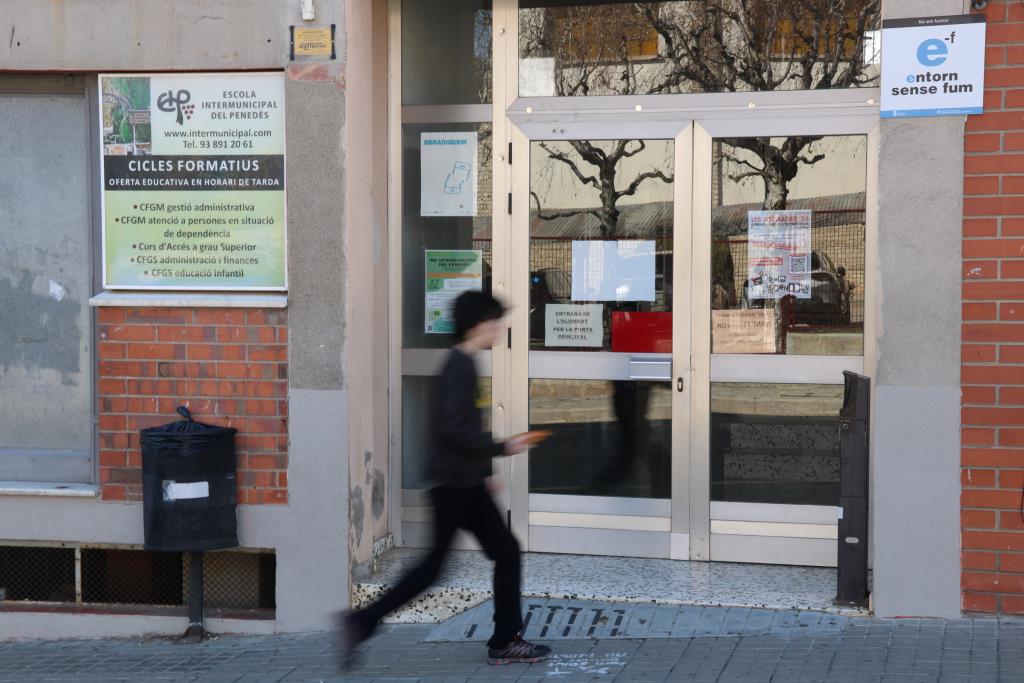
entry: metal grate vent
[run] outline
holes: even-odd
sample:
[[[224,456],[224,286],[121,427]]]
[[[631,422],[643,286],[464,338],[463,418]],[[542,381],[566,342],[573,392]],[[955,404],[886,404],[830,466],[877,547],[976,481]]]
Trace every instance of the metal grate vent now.
[[[83,548],[81,552],[82,566],[82,602],[87,603],[171,606],[184,605],[182,558],[181,553],[166,553],[130,550],[94,549]]]
[[[270,553],[204,552],[204,602],[208,609],[275,609],[275,593],[276,557]],[[184,601],[188,603],[189,566],[186,558],[183,571]]]
[[[75,550],[71,548],[0,546],[0,601],[75,602],[76,597],[75,560]]]
[[[95,606],[141,607],[184,609],[188,603],[189,572],[187,554],[175,552],[157,552],[127,548],[10,546],[0,546],[0,609],[26,603],[71,603],[82,607]],[[276,558],[273,552],[220,551],[204,553],[204,601],[208,613],[236,616],[271,618],[276,605]]]

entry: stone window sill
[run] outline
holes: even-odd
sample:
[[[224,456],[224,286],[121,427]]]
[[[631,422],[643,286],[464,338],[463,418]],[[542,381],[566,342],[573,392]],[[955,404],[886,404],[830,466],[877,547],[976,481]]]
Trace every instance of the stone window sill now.
[[[38,482],[0,481],[0,496],[32,496],[98,498],[100,489],[98,485],[77,483],[53,482]]]
[[[287,308],[288,300],[287,294],[245,293],[141,292],[121,292],[105,291],[88,300],[92,307],[129,307],[146,308],[165,307],[188,308],[258,308],[281,309]]]

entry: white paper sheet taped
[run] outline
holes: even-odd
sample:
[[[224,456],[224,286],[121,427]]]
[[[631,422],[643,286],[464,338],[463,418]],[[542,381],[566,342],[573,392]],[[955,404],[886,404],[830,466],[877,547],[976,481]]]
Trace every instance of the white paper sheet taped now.
[[[655,301],[656,262],[656,242],[652,240],[586,241],[573,240],[572,245],[572,301]]]
[[[207,498],[209,497],[209,482],[205,481],[198,482],[180,483],[174,481],[166,480],[162,483],[163,497],[163,501],[170,501]]]

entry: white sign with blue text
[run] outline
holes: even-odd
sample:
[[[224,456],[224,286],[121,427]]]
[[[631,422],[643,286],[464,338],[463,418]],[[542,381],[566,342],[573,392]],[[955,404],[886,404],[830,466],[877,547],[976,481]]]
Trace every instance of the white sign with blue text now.
[[[421,216],[475,216],[477,211],[477,157],[478,141],[476,132],[425,132],[420,135],[421,169]]]
[[[986,24],[984,15],[973,14],[922,18],[883,20],[882,44],[881,118],[980,114],[983,110],[985,64]]]

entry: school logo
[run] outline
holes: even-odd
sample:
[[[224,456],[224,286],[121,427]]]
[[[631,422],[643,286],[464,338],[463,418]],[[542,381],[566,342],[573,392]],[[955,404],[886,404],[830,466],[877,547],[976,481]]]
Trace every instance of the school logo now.
[[[157,106],[161,111],[168,112],[176,112],[176,122],[180,125],[184,125],[183,117],[190,120],[195,109],[195,104],[189,104],[191,98],[191,94],[188,90],[182,89],[176,92],[169,90],[165,93],[161,93],[157,100]]]

